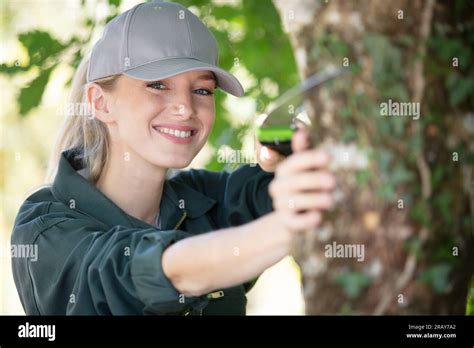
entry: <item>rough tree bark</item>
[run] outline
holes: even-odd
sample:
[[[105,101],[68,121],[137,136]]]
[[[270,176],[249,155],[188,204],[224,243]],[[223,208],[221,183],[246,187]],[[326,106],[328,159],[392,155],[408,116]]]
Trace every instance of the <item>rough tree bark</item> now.
[[[464,111],[450,109],[445,97],[445,81],[425,74],[429,57],[427,42],[435,20],[449,23],[452,4],[445,2],[410,0],[387,1],[373,0],[356,1],[274,0],[285,30],[289,33],[302,79],[329,65],[348,66],[354,73],[332,88],[324,88],[311,95],[307,108],[314,125],[315,145],[325,147],[332,153],[339,184],[336,193],[338,203],[333,212],[327,215],[325,223],[315,231],[309,231],[296,242],[293,249],[293,256],[300,266],[307,314],[357,313],[362,314],[464,314],[467,293],[472,272],[472,214],[473,189],[472,168],[466,158],[472,155],[472,130],[462,126]],[[392,83],[401,87],[393,92],[393,100],[401,100],[405,92],[406,101],[421,103],[420,119],[413,117],[400,121],[394,117],[381,117],[380,103],[389,100]],[[330,257],[334,241],[336,246],[364,246],[363,262],[346,253],[343,257]],[[401,64],[395,65],[384,82],[375,67],[393,53]],[[442,220],[437,206],[442,191],[453,197],[444,209],[449,216]],[[450,110],[443,116],[450,119],[441,124],[427,122],[427,117],[437,110]],[[404,167],[406,179],[395,181],[390,175]],[[440,166],[446,169],[441,186],[434,184]],[[391,181],[394,187],[392,194],[380,195]],[[347,140],[344,134],[349,125],[356,135]],[[395,130],[394,122],[402,122],[402,130],[390,135],[390,130]],[[387,166],[380,154],[390,154]],[[391,50],[384,59],[384,47]],[[342,116],[342,110],[350,110],[349,115]],[[371,49],[377,41],[381,45]],[[416,138],[418,146],[411,143]]]

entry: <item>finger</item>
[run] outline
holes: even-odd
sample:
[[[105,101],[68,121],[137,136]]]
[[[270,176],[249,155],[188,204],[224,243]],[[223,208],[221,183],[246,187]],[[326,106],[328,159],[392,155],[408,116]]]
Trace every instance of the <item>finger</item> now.
[[[321,223],[322,217],[321,213],[317,211],[309,211],[304,213],[288,215],[287,221],[287,226],[294,232],[300,232],[317,227]]]
[[[274,166],[279,162],[285,157],[282,156],[277,152],[266,146],[261,146],[259,152],[258,157],[259,155],[259,161],[261,164],[265,164],[267,166]]]
[[[267,147],[261,147],[258,154],[258,162],[261,168],[265,171],[270,172],[274,172],[278,164],[286,158],[275,151]]]
[[[298,153],[297,153],[290,156],[280,164],[277,173],[278,176],[285,176],[294,173],[296,173],[314,168],[318,168],[326,166],[329,162],[329,156],[326,152],[319,150],[310,150]]]
[[[308,128],[299,128],[295,133],[292,138],[292,148],[293,152],[300,152],[304,150],[309,149],[311,146],[311,136],[310,132]]]
[[[334,201],[332,195],[327,193],[306,193],[304,194],[298,194],[291,196],[285,196],[285,198],[281,198],[274,203],[276,209],[281,210],[288,210],[298,212],[308,210],[328,210],[333,207]]]
[[[296,174],[288,177],[282,177],[272,183],[274,187],[271,188],[281,193],[293,193],[305,191],[326,190],[333,190],[336,184],[336,180],[334,175],[327,171],[316,171],[314,172],[304,172],[300,174]]]

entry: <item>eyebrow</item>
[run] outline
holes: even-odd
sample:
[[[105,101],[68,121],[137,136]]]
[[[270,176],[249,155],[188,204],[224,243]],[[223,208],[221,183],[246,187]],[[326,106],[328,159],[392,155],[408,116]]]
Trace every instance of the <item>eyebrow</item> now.
[[[217,80],[214,74],[210,75],[211,74],[207,74],[205,75],[201,75],[196,78],[196,80],[213,81],[216,83],[216,87],[217,85]]]
[[[203,81],[214,81],[215,83],[215,88],[217,88],[217,80],[216,76],[212,73],[210,74],[206,74],[200,75],[194,80]],[[161,81],[168,80],[166,79],[162,79],[164,80],[148,81],[144,81],[147,83]]]

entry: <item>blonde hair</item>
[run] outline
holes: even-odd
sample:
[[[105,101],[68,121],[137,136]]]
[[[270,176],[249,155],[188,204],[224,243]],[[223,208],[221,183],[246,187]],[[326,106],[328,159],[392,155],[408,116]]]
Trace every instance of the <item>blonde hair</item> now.
[[[85,57],[79,65],[75,73],[72,83],[69,101],[72,106],[74,111],[66,114],[64,122],[61,128],[54,148],[50,158],[46,178],[47,182],[52,182],[57,172],[61,154],[64,150],[74,149],[78,149],[78,154],[89,173],[89,180],[94,183],[98,180],[107,161],[109,153],[109,145],[108,130],[104,123],[92,116],[91,113],[84,113],[83,110],[90,110],[90,107],[83,108],[83,107],[76,108],[77,105],[81,106],[88,105],[87,101],[86,90],[88,85],[87,80],[87,70],[89,59]],[[118,75],[93,81],[105,90],[111,90],[114,86]]]

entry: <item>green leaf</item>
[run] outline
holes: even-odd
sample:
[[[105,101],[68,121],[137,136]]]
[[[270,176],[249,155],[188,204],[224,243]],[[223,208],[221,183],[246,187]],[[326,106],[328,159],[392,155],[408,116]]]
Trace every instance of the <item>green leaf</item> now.
[[[425,226],[428,226],[430,222],[428,214],[429,212],[429,208],[427,202],[423,200],[419,200],[421,201],[416,202],[413,207],[410,211],[410,217],[417,222]]]
[[[474,94],[474,79],[470,78],[471,77],[465,78],[460,78],[456,75],[450,75],[448,78],[447,83],[449,90],[449,101],[451,106],[455,107],[466,99]]]
[[[453,220],[452,215],[453,198],[451,193],[449,191],[445,190],[437,194],[433,199],[433,203],[435,207],[436,207],[442,218],[447,224],[451,224]]]
[[[347,271],[340,275],[336,278],[336,282],[342,286],[345,293],[347,297],[353,299],[358,297],[365,288],[369,286],[371,281],[369,276],[365,274],[360,272],[355,272]]]
[[[470,285],[470,289],[468,293],[468,297],[466,309],[466,315],[474,315],[474,277],[472,277],[471,280]]]
[[[106,24],[113,20],[113,19],[118,15],[114,13],[109,15],[105,18],[105,24]]]
[[[391,43],[386,36],[376,33],[369,33],[363,37],[363,43],[369,55],[372,59],[373,64],[372,75],[380,96],[385,99],[389,98],[405,100],[408,96],[403,77],[403,72],[402,53],[400,49]]]
[[[13,75],[17,73],[22,72],[29,70],[29,68],[27,67],[21,66],[15,63],[11,65],[4,64],[0,64],[0,73],[4,73],[6,74]]]
[[[395,189],[392,184],[389,181],[384,183],[377,187],[376,192],[377,197],[381,198],[381,199],[389,201],[395,199],[396,197],[396,193]]]
[[[37,30],[29,32],[21,33],[18,38],[18,39],[27,50],[29,57],[29,66],[42,66],[46,59],[51,58],[57,55],[61,52],[67,47],[54,38],[47,32]]]
[[[234,7],[225,5],[223,6],[217,6],[212,8],[212,10],[211,14],[217,18],[222,19],[230,20],[235,17],[241,14],[240,10],[236,7]]]
[[[121,0],[108,0],[109,5],[117,7],[120,6],[121,2]]]
[[[423,272],[418,276],[418,280],[422,282],[426,283],[431,286],[434,291],[438,294],[445,294],[449,291],[450,287],[449,280],[449,275],[452,269],[452,265],[445,263],[441,263],[431,267],[427,270]]]
[[[355,174],[356,181],[358,186],[365,186],[369,181],[371,177],[371,172],[367,170],[360,170],[359,172],[358,170]]]
[[[352,108],[346,106],[342,106],[341,108],[336,111],[339,116],[346,119],[350,118],[354,112],[353,112]]]
[[[375,152],[377,162],[382,172],[388,173],[390,170],[390,165],[392,162],[394,158],[394,153],[389,150],[383,148],[379,149]]]
[[[415,237],[409,239],[405,241],[404,245],[404,249],[411,254],[415,255],[417,259],[421,258],[423,254],[423,250],[421,247],[421,241],[419,236],[415,236]]]
[[[356,128],[351,124],[349,123],[345,125],[343,129],[342,140],[344,142],[349,142],[357,140],[358,136]]]
[[[390,179],[391,183],[395,186],[409,181],[411,180],[415,177],[414,173],[408,170],[405,165],[401,162],[396,162],[390,174]]]
[[[48,83],[50,75],[55,66],[41,72],[39,76],[34,79],[27,87],[21,89],[20,94],[18,100],[20,107],[20,114],[25,115],[33,108],[39,105],[41,101],[47,82]]]
[[[442,180],[445,173],[445,168],[441,166],[438,166],[434,168],[432,175],[432,187],[435,188],[436,188],[442,184]]]

